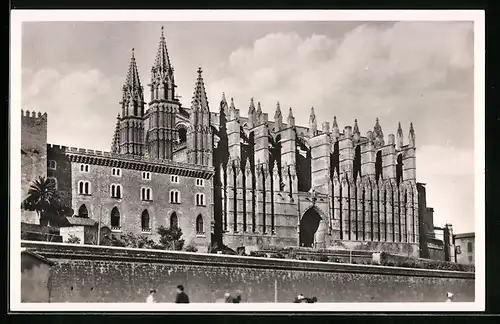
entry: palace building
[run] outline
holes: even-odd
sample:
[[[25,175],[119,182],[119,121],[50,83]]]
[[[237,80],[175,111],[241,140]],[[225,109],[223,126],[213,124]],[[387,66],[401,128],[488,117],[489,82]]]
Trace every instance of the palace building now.
[[[148,87],[151,99],[147,103],[133,52],[124,86],[110,152],[47,144],[48,115],[22,112],[22,199],[26,196],[31,181],[40,175],[55,179],[59,193],[65,204],[72,207],[76,216],[93,219],[117,232],[130,232],[155,236],[158,225],[178,226],[182,229],[186,243],[196,245],[200,251],[206,251],[211,242],[216,241],[235,249],[245,247],[247,251],[272,246],[300,246],[318,248],[384,250],[419,255],[420,228],[415,163],[415,131],[410,123],[406,137],[401,125],[397,125],[396,133],[385,137],[379,120],[374,121],[374,128],[362,134],[355,119],[353,125],[340,128],[334,116],[332,124],[324,122],[319,126],[312,107],[308,126],[296,125],[292,109],[282,109],[277,102],[272,121],[256,100],[250,99],[247,116],[242,116],[233,99],[227,100],[224,94],[215,111],[210,109],[201,69],[198,69],[193,98],[189,107],[184,107],[177,96],[174,74],[162,32]]]

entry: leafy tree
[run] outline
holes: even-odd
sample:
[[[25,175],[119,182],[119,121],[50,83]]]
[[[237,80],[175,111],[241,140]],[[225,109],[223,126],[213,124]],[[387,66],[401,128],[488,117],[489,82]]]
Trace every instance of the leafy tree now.
[[[196,245],[190,244],[186,246],[185,249],[186,252],[197,252],[198,250],[199,249],[195,246]]]
[[[168,228],[164,226],[160,226],[157,230],[157,232],[160,236],[159,244],[163,249],[170,250],[174,250],[179,251],[183,249],[184,243],[184,239],[181,239],[182,235],[182,230],[178,227]]]
[[[73,244],[79,244],[81,243],[81,239],[78,237],[70,234],[66,242],[66,243]]]

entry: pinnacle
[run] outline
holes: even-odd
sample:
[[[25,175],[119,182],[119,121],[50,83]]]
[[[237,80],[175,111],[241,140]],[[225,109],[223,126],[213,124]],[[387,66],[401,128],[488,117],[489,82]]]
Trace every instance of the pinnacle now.
[[[353,131],[356,135],[356,133],[358,134],[360,133],[357,120],[356,118],[354,121],[354,129]]]
[[[235,98],[231,97],[230,101],[230,105],[233,109],[235,107],[234,103],[234,99]]]
[[[140,90],[142,89],[139,76],[137,65],[135,60],[134,49],[132,49],[132,54],[127,74],[126,81],[124,87],[133,90]]]
[[[294,118],[292,109],[290,106],[289,110],[289,114],[288,118]]]
[[[398,126],[397,133],[398,135],[402,135],[403,131],[402,130],[401,124],[402,123],[398,122]]]
[[[208,110],[208,101],[206,93],[203,79],[201,73],[201,68],[199,68],[198,71],[198,76],[195,87],[193,95],[192,105],[193,109],[197,107],[199,107],[203,110]]]
[[[255,109],[253,96],[250,100],[249,112],[248,113],[249,117],[255,113]]]
[[[275,115],[274,118],[277,119],[282,118],[282,115],[280,107],[280,103],[278,101],[277,104]]]
[[[409,129],[410,134],[414,134],[414,129],[413,124],[414,123],[410,122],[410,131]]]
[[[335,115],[334,117],[332,127],[334,128],[338,128],[337,119]]]
[[[162,25],[161,31],[161,35],[156,57],[155,62],[152,69],[154,71],[161,74],[171,73],[172,69],[167,49],[166,44],[165,38],[163,32],[164,28]]]
[[[224,91],[222,94],[222,101],[225,102],[226,102],[226,97]]]

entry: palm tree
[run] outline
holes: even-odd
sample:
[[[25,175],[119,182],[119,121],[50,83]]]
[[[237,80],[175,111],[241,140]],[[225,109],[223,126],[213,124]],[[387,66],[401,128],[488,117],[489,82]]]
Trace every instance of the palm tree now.
[[[60,206],[59,198],[57,192],[55,183],[52,179],[48,179],[42,176],[37,179],[33,181],[28,192],[28,195],[22,204],[22,208],[28,210],[32,210],[36,211],[39,219],[40,220],[45,216],[46,212],[51,211],[57,210]]]

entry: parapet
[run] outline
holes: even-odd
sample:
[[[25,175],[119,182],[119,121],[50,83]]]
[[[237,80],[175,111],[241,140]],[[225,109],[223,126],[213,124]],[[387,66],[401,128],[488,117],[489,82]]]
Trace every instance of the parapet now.
[[[27,111],[21,110],[21,114],[22,124],[27,124],[32,125],[36,123],[47,122],[47,113],[44,113],[26,110]]]

